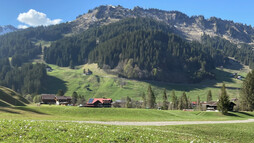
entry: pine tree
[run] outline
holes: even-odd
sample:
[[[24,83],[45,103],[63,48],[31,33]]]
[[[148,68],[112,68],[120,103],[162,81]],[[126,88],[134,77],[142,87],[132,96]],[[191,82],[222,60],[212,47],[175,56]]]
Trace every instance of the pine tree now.
[[[219,100],[217,104],[218,108],[218,110],[222,112],[222,114],[226,114],[228,113],[229,103],[230,105],[229,96],[227,94],[225,84],[223,83],[221,90],[221,94],[219,98]]]
[[[201,110],[201,108],[200,97],[198,95],[197,99],[196,108],[197,110]]]
[[[142,94],[143,105],[142,103],[142,108],[146,108],[147,105],[146,96],[144,92]]]
[[[126,98],[126,106],[127,108],[131,108],[132,107],[131,100],[131,99],[128,95]]]
[[[178,102],[176,94],[175,96],[175,92],[173,89],[172,94],[172,101],[171,108],[172,110],[176,110],[178,107]]]
[[[153,91],[152,90],[151,85],[149,85],[148,89],[147,93],[148,91],[148,97],[147,95],[148,100],[147,98],[147,104],[149,109],[155,108],[156,98]]]
[[[254,70],[252,70],[252,71],[248,73],[244,81],[243,82],[243,83],[240,96],[240,101],[242,110],[249,111],[253,111],[254,109]]]
[[[183,109],[187,109],[188,107],[188,100],[187,96],[185,92],[184,91],[182,97],[183,105]]]
[[[74,106],[77,102],[78,96],[77,92],[73,92],[72,97],[72,103]]]
[[[163,96],[163,105],[162,109],[164,110],[168,110],[168,98],[166,94],[166,89],[164,89]]]
[[[207,102],[213,101],[212,100],[212,95],[211,90],[209,90],[207,96]]]
[[[182,96],[179,98],[178,105],[178,110],[180,110],[184,109],[183,97]]]
[[[61,89],[59,89],[57,93],[57,96],[63,96],[64,94],[63,90]]]

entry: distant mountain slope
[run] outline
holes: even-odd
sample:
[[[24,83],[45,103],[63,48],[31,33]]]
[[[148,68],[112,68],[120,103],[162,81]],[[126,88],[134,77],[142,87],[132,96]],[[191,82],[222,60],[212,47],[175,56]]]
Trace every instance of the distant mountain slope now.
[[[6,25],[8,26],[0,26],[0,35],[1,35],[12,32],[19,30],[18,29],[11,25]]]
[[[175,29],[171,26],[154,20],[143,18],[128,18],[121,21],[97,28],[91,28],[83,33],[72,37],[67,37],[52,43],[50,48],[45,49],[44,53],[45,61],[52,64],[56,64],[60,66],[68,66],[72,67],[84,63],[98,63],[101,68],[107,67],[111,69],[118,69],[117,74],[125,77],[139,79],[150,79],[177,82],[187,82],[185,81],[196,82],[201,80],[201,79],[213,77],[210,72],[215,66],[222,65],[225,57],[222,54],[211,47],[203,47],[199,42],[189,42],[174,34]]]
[[[190,40],[199,40],[203,34],[207,34],[211,36],[218,36],[226,39],[232,42],[237,43],[241,42],[248,43],[253,43],[254,30],[252,26],[248,26],[240,23],[234,23],[233,21],[223,20],[219,18],[213,17],[206,19],[202,16],[192,16],[190,17],[183,13],[176,11],[166,11],[155,9],[145,9],[138,7],[133,8],[135,9],[130,9],[124,8],[120,6],[101,6],[94,9],[83,15],[78,16],[76,20],[72,22],[74,31],[81,31],[97,25],[106,25],[110,23],[118,21],[122,19],[140,17],[151,18],[158,21],[161,21],[174,26],[177,30],[181,31],[183,36]]]
[[[1,86],[0,87],[0,107],[3,106],[24,106],[29,103],[27,100],[20,95],[14,91],[8,88]]]

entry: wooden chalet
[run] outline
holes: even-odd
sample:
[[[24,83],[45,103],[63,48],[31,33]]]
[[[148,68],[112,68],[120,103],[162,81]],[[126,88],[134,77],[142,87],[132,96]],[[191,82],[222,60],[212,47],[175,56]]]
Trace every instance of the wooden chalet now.
[[[62,105],[66,105],[71,104],[71,102],[72,98],[68,96],[57,96],[54,94],[42,94],[41,97],[41,104],[51,104]]]
[[[66,105],[71,104],[72,97],[66,96],[57,96],[55,97],[56,105]]]
[[[218,102],[216,101],[217,102],[213,101],[211,101],[207,103],[204,103],[203,102],[202,107],[206,109],[206,111],[214,111],[218,110],[217,105]],[[236,104],[234,102],[230,102],[228,109],[228,111],[233,111],[233,109]]]
[[[56,94],[41,94],[41,104],[56,104],[55,95]]]
[[[85,107],[111,107],[112,101],[112,99],[110,98],[90,98],[87,103]]]

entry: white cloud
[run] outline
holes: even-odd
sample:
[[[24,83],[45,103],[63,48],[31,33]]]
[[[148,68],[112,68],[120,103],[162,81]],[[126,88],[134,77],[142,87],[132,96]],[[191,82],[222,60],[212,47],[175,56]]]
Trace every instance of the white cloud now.
[[[18,25],[19,30],[20,29],[25,29],[29,27],[26,25]]]
[[[48,18],[46,14],[39,12],[33,9],[30,9],[28,12],[24,13],[20,13],[17,19],[17,20],[30,26],[41,26],[41,25],[45,26],[58,24],[63,20],[61,19],[56,19],[52,20]]]

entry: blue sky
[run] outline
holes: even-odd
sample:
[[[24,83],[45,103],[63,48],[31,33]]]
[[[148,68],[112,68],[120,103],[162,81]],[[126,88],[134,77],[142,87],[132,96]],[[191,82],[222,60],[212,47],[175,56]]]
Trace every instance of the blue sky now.
[[[44,21],[46,21],[47,25],[54,24],[61,22],[71,21],[75,19],[78,15],[85,13],[90,9],[92,9],[100,5],[120,5],[127,8],[132,8],[138,6],[145,8],[156,8],[169,11],[173,10],[177,10],[182,12],[190,16],[195,15],[203,15],[207,18],[214,16],[224,19],[231,20],[245,24],[254,26],[254,1],[252,0],[190,0],[0,0],[0,25],[6,25],[10,24],[16,26],[37,26],[36,17],[38,21],[38,16],[42,16]],[[32,13],[34,17],[29,17]],[[28,23],[32,20],[34,23]],[[35,11],[28,11],[32,9]],[[24,13],[23,16],[19,14]],[[34,22],[32,18],[35,18]],[[16,19],[19,17],[19,20]]]

